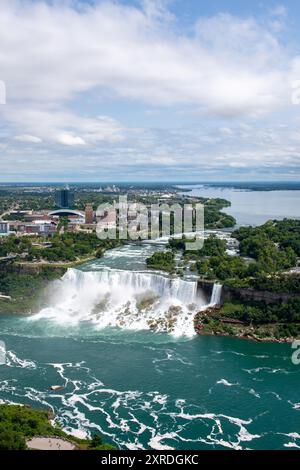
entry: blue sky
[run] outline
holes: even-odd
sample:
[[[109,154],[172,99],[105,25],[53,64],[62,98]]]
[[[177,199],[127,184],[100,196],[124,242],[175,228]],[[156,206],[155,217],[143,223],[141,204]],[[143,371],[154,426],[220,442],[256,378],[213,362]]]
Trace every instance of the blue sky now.
[[[296,1],[215,0],[211,2],[199,0],[96,0],[92,1],[74,0],[2,0],[0,6],[1,31],[0,38],[0,79],[6,86],[6,105],[0,104],[0,181],[154,181],[299,180],[300,157],[300,3]]]

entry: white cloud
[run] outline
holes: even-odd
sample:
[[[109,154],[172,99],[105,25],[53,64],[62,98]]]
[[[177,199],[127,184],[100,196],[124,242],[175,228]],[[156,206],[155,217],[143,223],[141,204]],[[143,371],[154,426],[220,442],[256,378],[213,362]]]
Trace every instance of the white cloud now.
[[[233,135],[234,133],[232,129],[227,127],[222,127],[219,129],[220,133],[224,136],[228,136],[229,137]]]
[[[74,0],[53,1],[1,0],[0,7],[1,26],[0,39],[0,79],[6,81],[7,105],[1,107],[0,112],[6,126],[5,136],[9,135],[2,157],[7,159],[1,170],[7,169],[19,159],[19,168],[34,172],[40,169],[50,172],[53,165],[61,172],[69,166],[79,171],[92,171],[100,167],[136,170],[161,166],[170,169],[170,173],[189,168],[190,173],[205,167],[207,171],[229,167],[241,167],[299,165],[300,146],[297,137],[289,129],[292,121],[287,114],[291,108],[291,81],[300,78],[300,58],[292,56],[287,45],[282,43],[279,34],[287,20],[287,12],[282,6],[272,10],[264,21],[257,18],[239,18],[226,13],[199,18],[188,32],[177,29],[177,23],[167,8],[168,0],[140,0],[143,9],[110,1],[97,1],[94,6]],[[162,109],[166,117],[161,129],[134,129],[127,125],[126,114],[123,107],[124,124],[103,114],[101,108],[112,102],[129,107],[131,102],[145,108],[143,114],[149,119],[161,121]],[[276,110],[285,112],[287,128],[266,124]],[[183,123],[187,114],[193,123],[184,127]],[[34,155],[30,144],[43,142],[42,146],[36,145]],[[243,122],[235,125],[234,117]],[[20,156],[20,141],[24,144]],[[255,117],[263,124],[257,126]],[[15,140],[15,147],[10,144]]]
[[[93,118],[83,117],[62,109],[51,108],[43,109],[39,109],[27,107],[25,108],[17,106],[6,106],[3,110],[3,114],[7,122],[10,123],[19,130],[25,130],[26,134],[19,135],[16,139],[25,142],[38,142],[43,141],[68,145],[93,145],[103,141],[110,142],[116,142],[123,139],[123,130],[120,124],[110,118],[103,116]]]
[[[20,136],[15,136],[15,140],[17,141],[29,143],[41,143],[42,141],[43,140],[38,137],[30,135],[18,135]]]
[[[57,136],[57,142],[61,143],[65,145],[74,146],[80,145],[84,145],[87,143],[81,137],[75,136],[68,134],[61,134]]]
[[[152,12],[159,11],[160,2],[146,2],[147,7],[143,10],[110,2],[101,2],[93,7],[87,6],[77,10],[71,7],[70,2],[55,2],[52,6],[41,1],[32,3],[2,0],[0,8],[2,23],[0,69],[8,88],[8,100],[13,101],[18,99],[50,103],[73,98],[78,94],[96,89],[99,95],[108,89],[115,95],[152,104],[166,105],[183,104],[197,105],[222,114],[258,112],[272,109],[285,99],[289,91],[285,80],[290,66],[289,58],[271,31],[267,31],[255,19],[240,19],[227,14],[219,14],[211,18],[202,18],[197,23],[194,36],[186,36],[173,30],[168,20],[164,23],[161,16]]]

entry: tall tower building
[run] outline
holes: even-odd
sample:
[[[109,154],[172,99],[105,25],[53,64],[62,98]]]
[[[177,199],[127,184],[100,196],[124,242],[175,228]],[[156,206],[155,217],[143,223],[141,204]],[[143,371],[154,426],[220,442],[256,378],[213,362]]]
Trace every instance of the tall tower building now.
[[[69,208],[73,206],[74,202],[74,196],[67,187],[66,189],[64,189],[56,191],[55,198],[55,202],[58,207],[63,208]]]
[[[92,204],[87,204],[85,210],[85,224],[93,224],[94,220],[94,213]]]

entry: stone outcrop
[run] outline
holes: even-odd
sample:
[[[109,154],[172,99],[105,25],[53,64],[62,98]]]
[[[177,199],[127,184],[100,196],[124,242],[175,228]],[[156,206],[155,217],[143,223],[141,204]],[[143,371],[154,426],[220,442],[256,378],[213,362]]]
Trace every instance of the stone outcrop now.
[[[201,291],[201,294],[204,295],[207,302],[207,304],[209,304],[212,294],[214,283],[214,281],[203,280],[199,280],[198,283],[198,290]]]

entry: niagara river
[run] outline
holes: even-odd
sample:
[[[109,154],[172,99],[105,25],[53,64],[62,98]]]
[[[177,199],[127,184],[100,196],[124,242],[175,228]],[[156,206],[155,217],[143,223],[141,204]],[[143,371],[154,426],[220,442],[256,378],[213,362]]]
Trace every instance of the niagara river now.
[[[298,387],[300,375],[300,368],[291,362],[292,350],[288,344],[255,343],[231,338],[199,336],[194,333],[193,320],[195,313],[208,304],[217,303],[221,287],[217,285],[210,300],[198,288],[194,279],[180,279],[145,270],[145,260],[158,247],[151,243],[128,245],[107,252],[102,259],[88,263],[77,269],[69,269],[62,279],[55,281],[50,288],[47,306],[30,316],[0,316],[1,338],[6,347],[6,364],[0,366],[0,398],[2,402],[27,404],[40,408],[49,408],[54,412],[56,421],[68,432],[80,437],[99,432],[110,442],[122,449],[300,449],[300,408]],[[60,390],[49,390],[53,384],[61,386]]]

